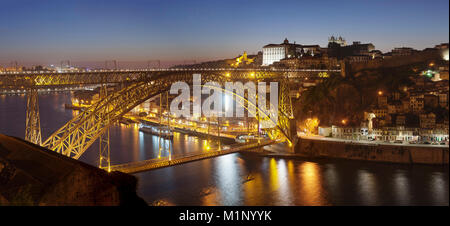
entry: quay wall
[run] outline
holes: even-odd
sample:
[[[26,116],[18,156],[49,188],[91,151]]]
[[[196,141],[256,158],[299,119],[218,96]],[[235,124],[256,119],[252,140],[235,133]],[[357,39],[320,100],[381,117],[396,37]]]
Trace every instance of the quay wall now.
[[[433,164],[448,165],[449,161],[449,147],[444,147],[432,146],[428,147],[414,146],[407,146],[383,144],[366,144],[346,142],[308,139],[299,139],[297,144],[295,147],[295,153],[305,157],[330,158],[335,158],[357,160],[361,160],[381,162],[401,163],[412,164]]]

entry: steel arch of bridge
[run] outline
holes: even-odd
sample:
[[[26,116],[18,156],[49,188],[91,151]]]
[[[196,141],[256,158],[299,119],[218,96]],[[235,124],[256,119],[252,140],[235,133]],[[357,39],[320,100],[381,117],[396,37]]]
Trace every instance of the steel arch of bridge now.
[[[289,113],[279,111],[280,116],[275,119],[273,113],[269,111],[265,111],[258,107],[257,99],[249,99],[248,97],[242,96],[237,93],[230,90],[225,89],[221,87],[206,85],[201,85],[201,87],[205,87],[216,90],[219,90],[224,93],[229,94],[236,99],[242,100],[243,102],[235,101],[244,107],[248,111],[249,115],[253,115],[260,123],[260,120],[265,120],[269,121],[271,127],[276,129],[265,129],[268,133],[271,139],[275,139],[286,138],[290,144],[292,142],[291,137],[288,130],[283,130],[283,129],[278,122],[281,118],[286,118],[291,119],[293,118],[292,113],[292,107]],[[270,109],[273,107],[272,103],[269,101]],[[263,98],[262,102],[267,103],[264,97],[260,96]],[[255,94],[256,94],[256,90],[252,90]],[[254,112],[253,110],[250,106],[254,107]],[[246,108],[245,103],[248,103]],[[277,96],[280,97],[280,94]],[[283,123],[280,124],[283,125]]]
[[[76,116],[55,132],[42,144],[42,146],[67,156],[77,159],[116,121],[122,116],[144,101],[165,91],[169,90],[173,82],[177,81],[192,82],[192,73],[186,72],[184,73],[161,73],[155,74],[138,82],[133,83],[119,91],[112,93],[104,98],[95,103],[87,109]],[[202,73],[202,84],[206,81],[215,81],[220,82],[246,80],[259,80],[272,79],[276,78],[286,82],[281,82],[279,92],[288,92],[282,88],[288,83],[283,78],[283,74],[272,72],[232,73],[234,74],[211,72],[209,73]],[[281,107],[278,111],[286,111],[278,114],[280,119],[277,128],[286,139],[291,143],[292,134],[290,131],[290,125],[289,120],[292,119],[292,108],[289,109]],[[284,105],[286,95],[281,95],[279,102],[280,107]]]

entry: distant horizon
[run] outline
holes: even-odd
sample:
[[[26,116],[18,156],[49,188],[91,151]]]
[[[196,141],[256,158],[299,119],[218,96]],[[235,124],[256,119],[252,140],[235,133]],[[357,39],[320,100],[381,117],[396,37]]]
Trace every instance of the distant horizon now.
[[[96,60],[83,60],[81,61],[66,59],[53,62],[27,61],[12,60],[8,62],[0,62],[0,67],[12,67],[11,63],[17,62],[19,66],[30,67],[37,66],[41,66],[48,67],[52,65],[56,66],[60,66],[62,60],[64,64],[68,61],[70,61],[70,65],[73,66],[91,68],[104,68],[105,64],[106,60],[108,65],[107,65],[110,70],[113,66],[113,61],[116,60],[119,68],[127,68],[132,69],[143,68],[147,68],[148,64],[148,61],[150,61],[150,68],[155,67],[157,60],[161,61],[160,62],[161,68],[169,67],[186,64],[187,65],[194,64],[193,60],[196,64],[211,61],[223,60],[236,58],[237,56],[242,54],[244,51],[234,56],[223,58],[198,60],[194,59],[176,60],[162,60],[157,59],[136,60],[122,60],[118,59]],[[438,42],[436,44],[419,49],[406,45],[392,47],[389,51],[381,51],[384,53],[389,52],[395,48],[408,47],[421,51],[427,48],[433,48],[434,46],[449,42]],[[255,52],[247,52],[247,54],[252,55],[256,54],[260,51],[262,51],[262,46],[261,49]],[[351,45],[354,41],[347,41],[347,45]],[[268,44],[278,44],[277,42],[267,43]],[[372,42],[361,42],[364,43],[370,43]],[[321,46],[322,48],[326,48],[325,46]],[[376,48],[376,44],[372,43],[373,45],[374,44]],[[278,42],[282,44],[282,41]],[[291,40],[287,39],[292,43]]]

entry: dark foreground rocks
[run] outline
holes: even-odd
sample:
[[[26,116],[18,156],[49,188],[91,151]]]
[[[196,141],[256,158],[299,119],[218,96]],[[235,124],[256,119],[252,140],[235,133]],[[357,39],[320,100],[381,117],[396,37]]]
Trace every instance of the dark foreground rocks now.
[[[137,181],[136,177],[119,172],[113,172],[109,173],[96,167],[67,157],[18,138],[6,136],[0,134],[0,205],[36,205],[51,206],[68,205],[72,206],[121,205],[144,206],[148,204],[136,194]]]

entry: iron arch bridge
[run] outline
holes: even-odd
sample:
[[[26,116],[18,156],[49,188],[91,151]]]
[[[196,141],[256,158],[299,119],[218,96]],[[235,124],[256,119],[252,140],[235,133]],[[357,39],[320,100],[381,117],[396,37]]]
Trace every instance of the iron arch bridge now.
[[[50,136],[47,140],[42,143],[42,146],[50,149],[67,156],[77,159],[107,130],[109,126],[119,120],[121,116],[130,111],[143,102],[161,93],[169,90],[173,82],[177,81],[192,82],[192,75],[189,73],[177,73],[175,74],[159,74],[134,83],[118,91],[108,95],[85,110],[64,125]],[[275,126],[275,129],[271,129],[268,134],[273,139],[283,139],[292,142],[292,135],[290,131],[290,121],[293,117],[288,95],[282,95],[282,93],[288,94],[287,89],[287,82],[280,82],[279,97],[279,105],[284,107],[279,107],[278,122]],[[233,80],[225,74],[209,73],[201,75],[204,82],[209,81],[224,82]],[[242,97],[232,96],[242,99],[246,104],[255,106],[256,112],[252,112],[253,115],[259,115],[259,118],[270,118],[269,113],[258,108],[255,102]],[[255,73],[252,77],[260,77],[264,75]],[[219,89],[216,87],[208,87],[214,89]]]
[[[340,70],[325,70],[303,69],[296,70],[280,69],[238,69],[214,68],[212,69],[169,69],[94,71],[87,72],[47,73],[12,73],[0,74],[0,89],[26,89],[28,98],[27,105],[27,114],[25,139],[67,156],[77,159],[98,139],[107,131],[110,125],[117,121],[126,113],[146,100],[170,89],[171,84],[179,80],[191,84],[193,73],[202,74],[202,84],[208,81],[213,81],[221,83],[240,81],[244,83],[248,81],[277,81],[279,85],[278,102],[278,117],[275,128],[267,130],[271,139],[281,139],[291,144],[295,142],[295,126],[290,125],[294,122],[291,101],[289,95],[289,78],[316,77],[320,72],[336,73]],[[42,142],[40,128],[37,89],[52,87],[64,87],[78,85],[94,85],[108,84],[122,84],[123,89],[104,96],[98,101],[72,119],[52,134],[49,138]],[[270,118],[267,113],[256,107],[256,112],[252,112],[258,119],[265,118]],[[238,96],[232,93],[234,98],[239,98],[249,105],[257,105],[246,98]]]

